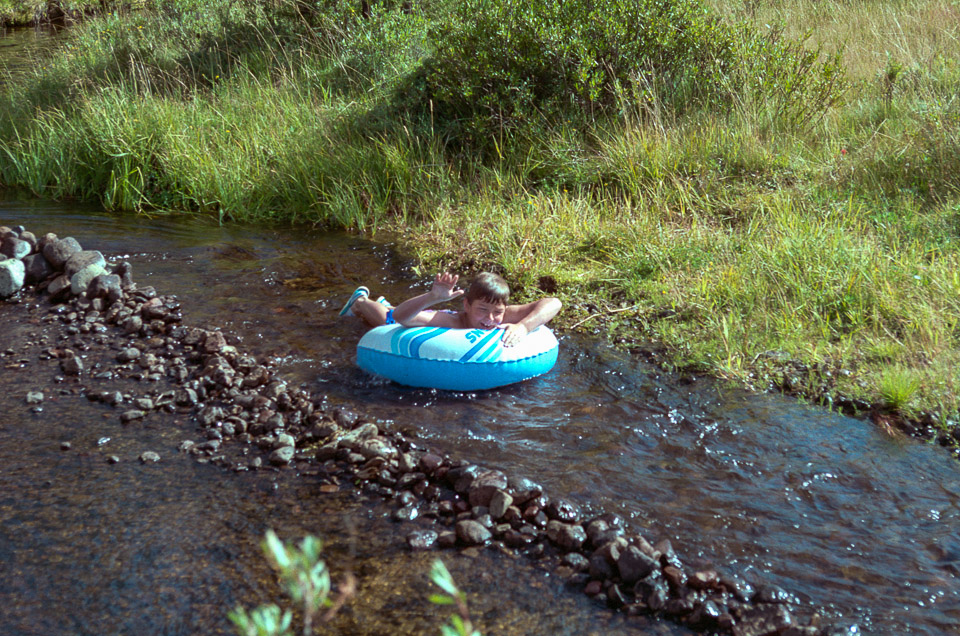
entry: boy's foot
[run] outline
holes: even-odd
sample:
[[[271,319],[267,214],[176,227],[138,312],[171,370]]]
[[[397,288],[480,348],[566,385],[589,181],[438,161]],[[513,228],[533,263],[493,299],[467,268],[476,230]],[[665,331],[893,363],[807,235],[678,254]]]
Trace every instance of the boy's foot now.
[[[381,296],[376,299],[376,302],[381,304],[389,308],[390,308],[394,307],[388,302],[384,296]]]
[[[340,311],[338,316],[353,316],[352,305],[361,297],[369,297],[369,289],[364,286],[359,286],[353,293]]]

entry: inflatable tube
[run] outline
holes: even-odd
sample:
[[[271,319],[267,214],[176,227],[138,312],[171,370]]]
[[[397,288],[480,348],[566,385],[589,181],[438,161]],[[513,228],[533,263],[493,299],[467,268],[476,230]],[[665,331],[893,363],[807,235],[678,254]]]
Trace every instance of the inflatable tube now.
[[[432,327],[404,327],[400,325],[389,325],[375,328],[365,334],[358,344],[357,363],[362,369],[408,386],[464,391],[480,390],[513,384],[548,372],[555,364],[558,354],[558,342],[552,331],[542,326],[527,335],[520,344],[507,348],[501,343],[502,329],[478,330]]]

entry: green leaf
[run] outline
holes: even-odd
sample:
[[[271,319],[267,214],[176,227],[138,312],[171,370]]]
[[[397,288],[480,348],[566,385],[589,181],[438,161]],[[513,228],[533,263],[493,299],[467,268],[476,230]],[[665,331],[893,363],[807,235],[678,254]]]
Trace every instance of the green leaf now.
[[[450,595],[456,597],[458,594],[458,590],[449,572],[441,560],[437,559],[433,563],[430,575],[433,582]]]
[[[450,596],[438,594],[434,594],[429,596],[429,601],[437,605],[451,605],[455,603],[455,599],[451,598]]]

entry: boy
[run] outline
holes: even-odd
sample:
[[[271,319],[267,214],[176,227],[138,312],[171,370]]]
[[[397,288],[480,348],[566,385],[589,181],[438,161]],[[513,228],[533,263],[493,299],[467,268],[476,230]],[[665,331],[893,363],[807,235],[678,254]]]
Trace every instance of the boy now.
[[[393,308],[382,297],[374,301],[369,298],[369,290],[365,287],[358,288],[344,306],[339,315],[357,315],[373,326],[398,323],[408,327],[423,326],[487,330],[496,328],[504,330],[502,338],[505,347],[516,345],[526,334],[551,320],[562,308],[561,302],[555,298],[547,298],[521,305],[506,305],[510,291],[506,282],[498,275],[486,272],[478,275],[466,291],[456,288],[459,277],[449,273],[437,274],[429,292],[410,299]],[[463,295],[463,309],[459,311],[428,309],[434,305],[455,299]]]

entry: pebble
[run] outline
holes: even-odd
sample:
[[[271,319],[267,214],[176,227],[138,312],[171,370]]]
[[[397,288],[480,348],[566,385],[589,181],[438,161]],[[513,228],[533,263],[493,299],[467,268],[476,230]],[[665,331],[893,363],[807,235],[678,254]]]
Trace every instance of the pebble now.
[[[142,463],[154,463],[159,462],[161,458],[160,458],[159,454],[153,451],[146,451],[141,454],[139,458]]]
[[[428,530],[415,530],[407,535],[406,540],[409,547],[414,550],[426,550],[431,549],[436,546],[439,535],[436,531],[427,529]]]

